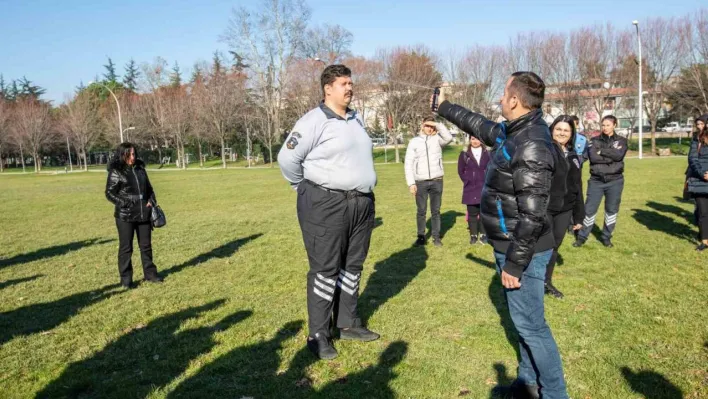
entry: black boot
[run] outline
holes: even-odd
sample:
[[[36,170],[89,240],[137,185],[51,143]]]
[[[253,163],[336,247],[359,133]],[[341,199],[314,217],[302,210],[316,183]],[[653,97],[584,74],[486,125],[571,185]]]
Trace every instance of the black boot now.
[[[423,235],[418,235],[417,239],[414,244],[416,246],[424,246],[426,243],[425,236]]]
[[[317,357],[324,360],[329,360],[333,359],[337,357],[337,351],[333,346],[330,338],[321,333],[316,333],[314,337],[309,336],[307,340],[307,346],[310,351]]]
[[[545,294],[550,295],[558,299],[562,299],[564,297],[563,293],[558,290],[551,282],[549,282],[545,284]]]
[[[470,235],[470,244],[473,245],[477,244],[478,240],[478,239],[477,235]]]

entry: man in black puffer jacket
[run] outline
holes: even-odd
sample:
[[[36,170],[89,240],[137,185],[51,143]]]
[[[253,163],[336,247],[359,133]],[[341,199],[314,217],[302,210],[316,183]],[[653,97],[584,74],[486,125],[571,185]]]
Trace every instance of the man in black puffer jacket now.
[[[513,388],[537,396],[539,384],[544,398],[568,398],[560,356],[554,339],[544,317],[543,305],[545,270],[553,251],[554,242],[547,214],[551,182],[555,166],[553,145],[547,124],[543,119],[540,108],[544,100],[545,83],[533,72],[516,72],[508,80],[501,100],[502,114],[508,121],[500,124],[488,120],[481,115],[445,101],[441,96],[438,114],[456,125],[463,131],[476,137],[492,148],[482,195],[481,218],[493,247],[497,265],[506,296],[511,318],[519,334],[521,358],[517,378]]]

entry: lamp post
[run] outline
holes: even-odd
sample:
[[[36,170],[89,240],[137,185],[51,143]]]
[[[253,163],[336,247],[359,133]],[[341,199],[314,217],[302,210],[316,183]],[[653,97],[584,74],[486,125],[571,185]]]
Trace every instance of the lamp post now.
[[[637,37],[638,43],[638,54],[639,76],[638,89],[639,93],[638,97],[639,115],[639,143],[638,147],[639,153],[638,155],[639,159],[643,159],[643,100],[642,77],[642,53],[641,38],[639,28],[639,22],[634,19],[633,24],[636,28]]]
[[[135,130],[135,127],[133,126],[131,126],[127,128],[122,130],[121,137],[121,141],[123,138],[123,134],[128,131]]]
[[[90,87],[90,85],[95,83],[107,89],[114,99],[116,103],[117,107],[118,115],[119,126],[120,138],[120,142],[123,143],[124,141],[123,136],[122,119],[120,105],[116,95],[114,93],[108,86],[100,82],[94,82],[92,81],[88,83]],[[126,129],[130,131],[130,128]]]

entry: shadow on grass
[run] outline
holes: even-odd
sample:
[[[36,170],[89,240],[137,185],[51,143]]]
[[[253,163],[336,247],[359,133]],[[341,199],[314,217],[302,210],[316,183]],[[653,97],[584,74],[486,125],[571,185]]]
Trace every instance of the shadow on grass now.
[[[218,358],[202,368],[194,375],[182,382],[169,394],[167,398],[203,398],[278,397],[291,397],[297,393],[297,382],[303,378],[305,369],[317,360],[305,347],[297,353],[287,372],[277,374],[281,361],[280,353],[286,341],[295,337],[302,328],[303,322],[299,320],[286,323],[271,339],[251,345],[238,347]],[[301,384],[303,389],[308,389],[307,384]]]
[[[111,343],[98,353],[87,359],[69,365],[60,376],[37,394],[36,398],[80,397],[115,398],[146,397],[152,392],[165,386],[184,372],[192,361],[201,355],[210,352],[217,344],[213,334],[228,329],[251,316],[251,310],[235,312],[213,325],[181,330],[179,329],[185,321],[198,317],[202,314],[220,307],[226,301],[218,300],[201,306],[192,307],[157,318],[141,328],[137,327]]]
[[[675,205],[665,204],[660,203],[652,201],[648,201],[646,205],[651,208],[657,211],[665,213],[669,213],[674,215],[685,220],[689,225],[696,225],[696,216],[695,214]]]
[[[262,236],[264,233],[258,233],[247,237],[234,240],[212,250],[208,252],[199,255],[183,263],[164,270],[160,272],[160,275],[167,276],[171,274],[178,273],[184,269],[189,267],[196,266],[215,258],[219,258],[222,259],[231,257],[244,245]]]
[[[19,284],[26,282],[35,280],[39,278],[44,277],[44,275],[36,275],[34,276],[28,277],[10,280],[4,281],[5,282],[0,282],[0,290],[14,285]]]
[[[64,255],[70,252],[78,250],[88,246],[105,244],[116,240],[114,239],[106,239],[102,240],[96,239],[90,239],[63,244],[37,250],[29,253],[17,255],[7,259],[0,259],[0,269],[1,269],[19,264],[27,263],[43,259]]]
[[[441,219],[441,223],[440,238],[444,238],[447,232],[452,229],[456,223],[458,217],[466,215],[456,211],[447,211],[440,215]],[[431,219],[428,219],[426,225],[426,229],[429,233],[425,236],[430,239],[431,225]]]
[[[122,291],[113,291],[120,286],[116,284],[94,290],[71,295],[55,301],[30,305],[6,312],[0,313],[0,346],[16,337],[47,331],[56,327],[84,309]]]
[[[513,379],[508,373],[507,369],[505,365],[501,363],[495,363],[493,366],[497,376],[496,377],[497,384],[490,392],[490,399],[504,399],[512,397],[511,386]]]
[[[376,365],[371,365],[360,371],[352,373],[344,377],[329,383],[317,392],[313,397],[318,398],[366,398],[391,399],[399,397],[390,387],[390,382],[398,376],[393,369],[404,359],[408,349],[408,343],[401,341],[397,341],[392,343],[382,352]]]
[[[383,221],[381,217],[376,217],[375,220],[374,225],[374,229],[379,227],[383,225]]]
[[[393,254],[388,258],[374,264],[374,271],[368,279],[366,286],[359,299],[359,315],[365,326],[369,318],[375,313],[377,309],[389,300],[399,294],[426,266],[428,255],[425,246],[413,246]]]
[[[684,395],[681,389],[672,383],[664,376],[653,371],[641,370],[635,373],[629,367],[623,367],[620,369],[623,376],[629,385],[633,392],[642,395],[647,399],[683,399]]]
[[[633,218],[641,224],[651,231],[657,231],[678,238],[682,240],[686,240],[692,243],[696,241],[696,231],[687,225],[682,223],[678,223],[672,218],[653,211],[638,209],[633,209],[634,213]]]

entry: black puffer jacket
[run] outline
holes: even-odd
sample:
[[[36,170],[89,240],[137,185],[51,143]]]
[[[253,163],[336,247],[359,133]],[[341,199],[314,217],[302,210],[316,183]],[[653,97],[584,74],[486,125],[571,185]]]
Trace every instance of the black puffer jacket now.
[[[492,148],[482,195],[481,218],[489,238],[495,250],[507,254],[504,269],[507,273],[520,278],[535,253],[554,248],[554,242],[547,213],[552,175],[555,167],[551,136],[540,110],[536,110],[513,121],[498,124],[460,106],[444,101],[439,107],[438,114],[453,123],[465,132],[473,135]]]
[[[616,134],[609,136],[603,133],[598,136],[591,139],[588,150],[588,154],[591,166],[590,171],[592,179],[604,182],[614,181],[623,178],[624,166],[624,158],[628,149],[628,144],[626,139]]]
[[[566,186],[567,188],[562,207],[561,208],[561,212],[572,210],[573,220],[575,224],[580,224],[585,217],[585,211],[582,184],[582,162],[579,156],[574,151],[570,151],[566,157],[569,167],[567,175]]]
[[[111,203],[115,204],[115,209],[114,216],[120,220],[126,222],[145,222],[150,220],[151,209],[147,207],[148,199],[154,207],[157,204],[155,194],[148,177],[145,168],[145,164],[140,160],[137,159],[133,167],[129,166],[122,162],[118,162],[114,160],[109,166],[105,193],[106,197]]]

